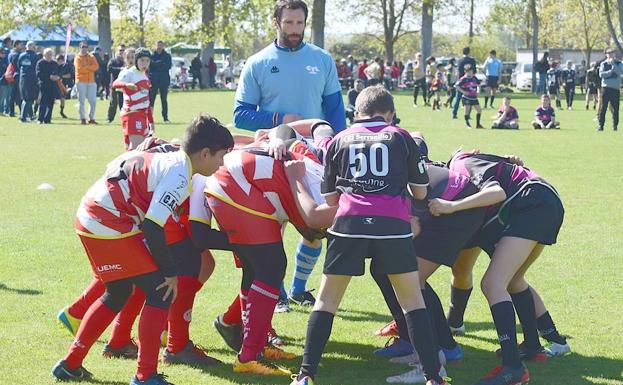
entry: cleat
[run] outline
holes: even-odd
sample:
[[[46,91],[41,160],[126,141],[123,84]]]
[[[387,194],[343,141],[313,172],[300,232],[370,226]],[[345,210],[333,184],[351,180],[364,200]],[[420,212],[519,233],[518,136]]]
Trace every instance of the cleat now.
[[[312,288],[312,290],[301,292],[303,293],[295,294],[290,294],[288,297],[289,302],[297,305],[304,306],[314,306],[316,300],[315,297],[310,293],[314,290]]]
[[[175,385],[166,380],[167,375],[166,377],[163,373],[155,373],[148,379],[144,381],[140,381],[135,375],[130,383],[130,385]]]
[[[162,332],[161,337],[161,347],[167,347],[168,337],[168,332],[166,329]]]
[[[563,344],[559,344],[554,342],[551,342],[551,343],[543,349],[548,357],[554,357],[563,356],[568,354],[571,353],[571,349],[568,343]]]
[[[519,385],[526,384],[530,381],[528,369],[522,364],[521,368],[515,369],[500,365],[495,368],[479,381],[473,385]]]
[[[288,369],[280,367],[274,364],[264,360],[260,359],[243,363],[239,361],[238,355],[233,365],[233,369],[234,373],[241,373],[263,375],[271,375],[288,376],[292,376],[292,373]]]
[[[462,325],[458,327],[454,327],[449,325],[449,327],[452,333],[452,335],[457,336],[465,336],[466,332],[466,329],[464,324],[462,324]]]
[[[106,344],[102,352],[102,355],[107,358],[115,358],[136,359],[138,356],[138,347],[134,340],[129,340],[131,341],[119,348],[113,348],[108,344]]]
[[[292,381],[290,385],[314,385],[313,380],[311,377],[307,376],[303,376],[303,377],[299,379],[299,375],[295,374],[294,373],[291,377]]]
[[[285,299],[279,299],[279,300],[275,307],[274,313],[286,313],[290,311],[289,305],[289,301],[286,297]]]
[[[239,352],[242,346],[242,329],[241,325],[226,325],[222,320],[222,315],[220,315],[214,320],[213,325],[221,336],[225,342],[230,348],[236,352]]]
[[[264,347],[263,354],[264,357],[269,360],[291,360],[297,358],[297,355],[293,353],[287,352],[283,350],[276,346],[268,344]]]
[[[374,350],[373,354],[377,356],[390,358],[404,356],[412,354],[414,351],[413,346],[409,343],[399,338],[395,337],[391,337],[386,344],[384,348]]]
[[[75,336],[79,328],[81,321],[81,319],[76,318],[72,316],[69,312],[69,306],[67,306],[58,312],[57,318],[61,325],[67,329],[73,336]]]
[[[424,374],[423,369],[421,365],[416,365],[413,369],[409,371],[399,375],[387,377],[385,382],[389,383],[414,384],[422,383],[420,384],[426,384],[427,380]],[[439,372],[439,376],[443,378],[448,375],[444,367],[442,366]]]
[[[457,363],[461,361],[464,357],[464,353],[460,345],[458,343],[455,348],[451,349],[447,349],[443,348],[440,350],[442,351],[444,356],[447,363]]]
[[[524,341],[518,345],[520,360],[528,362],[543,362],[547,360],[547,354],[545,348],[541,347],[536,351],[528,351],[525,347]],[[500,347],[495,351],[497,358],[502,358],[502,351]]]
[[[93,375],[82,366],[76,369],[70,369],[66,364],[65,360],[61,360],[52,368],[52,375],[57,379],[62,381],[73,380],[91,379]]]
[[[279,347],[281,347],[285,345],[285,343],[282,339],[282,338],[278,336],[274,328],[271,328],[268,333],[268,344],[273,345]]]
[[[166,364],[183,364],[193,366],[198,366],[205,367],[218,365],[223,363],[222,361],[210,356],[206,353],[206,349],[189,341],[185,348],[183,350],[176,353],[171,353],[166,347],[163,352],[162,362]]]
[[[397,324],[393,319],[392,321],[383,327],[375,331],[375,335],[379,336],[384,337],[398,336],[398,329]]]
[[[485,127],[480,124],[477,124],[476,128],[479,129],[484,129]]]

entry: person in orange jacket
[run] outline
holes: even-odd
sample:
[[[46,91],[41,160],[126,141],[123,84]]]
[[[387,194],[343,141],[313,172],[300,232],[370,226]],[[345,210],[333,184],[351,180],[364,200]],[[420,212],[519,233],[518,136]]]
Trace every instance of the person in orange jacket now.
[[[82,125],[87,124],[85,109],[85,102],[87,98],[90,106],[88,124],[97,124],[94,119],[96,103],[96,93],[97,89],[96,74],[99,69],[99,65],[94,55],[88,52],[89,46],[87,41],[82,41],[79,46],[80,49],[74,60],[76,84],[79,100],[79,111]]]

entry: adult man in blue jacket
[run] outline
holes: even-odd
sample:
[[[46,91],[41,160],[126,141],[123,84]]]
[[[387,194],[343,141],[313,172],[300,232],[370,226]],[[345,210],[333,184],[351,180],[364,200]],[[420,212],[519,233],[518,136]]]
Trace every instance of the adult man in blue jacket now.
[[[38,98],[38,93],[37,78],[35,68],[40,56],[35,52],[36,46],[32,40],[26,43],[26,51],[21,53],[17,61],[17,69],[19,72],[19,89],[22,99],[22,104],[20,116],[20,120],[23,124],[29,119],[34,119],[33,106],[33,102]]]
[[[273,23],[277,36],[274,42],[248,59],[242,71],[235,98],[234,125],[239,128],[255,131],[302,119],[318,118],[328,121],[337,132],[344,130],[346,126],[344,106],[335,63],[328,52],[303,40],[308,12],[307,4],[301,0],[278,0],[274,6]],[[305,305],[313,305],[315,300],[306,288],[306,282],[321,252],[321,241],[309,242],[302,239],[296,251],[296,268],[293,282],[289,295],[291,301]],[[281,309],[286,310],[288,301],[286,299],[278,304],[277,311]],[[282,301],[286,293],[282,290]]]
[[[152,53],[149,73],[149,77],[151,82],[150,97],[150,106],[153,108],[157,94],[160,93],[162,112],[162,116],[165,123],[169,123],[168,112],[168,104],[167,97],[170,84],[170,76],[169,72],[172,66],[172,59],[170,54],[165,51],[165,44],[161,41],[157,42],[156,50]]]

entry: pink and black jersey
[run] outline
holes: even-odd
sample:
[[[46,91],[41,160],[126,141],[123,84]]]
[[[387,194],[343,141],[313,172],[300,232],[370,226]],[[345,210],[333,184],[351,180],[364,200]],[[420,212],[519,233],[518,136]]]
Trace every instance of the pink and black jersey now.
[[[545,123],[547,123],[551,122],[553,117],[555,117],[555,110],[551,106],[546,108],[542,106],[539,106],[535,111],[535,117],[539,120]]]
[[[516,109],[512,106],[509,106],[505,118],[504,122],[506,122],[519,119],[518,113]],[[502,116],[506,110],[504,106],[501,106],[498,111],[498,117]]]
[[[428,177],[420,150],[408,132],[398,127],[390,126],[381,120],[372,119],[356,123],[348,129],[339,133],[330,143],[325,158],[325,168],[322,189],[323,195],[340,194],[338,211],[332,227],[328,230],[331,234],[344,237],[382,239],[412,237],[410,222],[411,202],[406,188],[409,183],[422,186],[428,185]]]
[[[464,98],[472,99],[476,99],[478,95],[478,89],[479,83],[478,79],[474,76],[469,77],[465,75],[459,79],[455,86],[460,88],[465,92],[463,95]]]
[[[428,206],[430,200],[438,198],[449,201],[460,199],[462,192],[469,186],[473,186],[469,177],[452,170],[429,163],[427,163],[426,169],[429,179],[429,183],[427,189],[427,195],[425,200],[420,200],[412,199],[412,216],[418,217],[421,223],[431,216]]]

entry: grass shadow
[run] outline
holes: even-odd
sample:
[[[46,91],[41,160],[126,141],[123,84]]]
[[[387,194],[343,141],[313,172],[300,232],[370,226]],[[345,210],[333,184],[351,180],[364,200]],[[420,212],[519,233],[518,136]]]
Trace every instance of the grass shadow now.
[[[43,292],[39,290],[31,289],[23,289],[13,288],[9,287],[2,283],[0,283],[0,289],[1,291],[5,291],[22,295],[39,295],[43,294]]]

